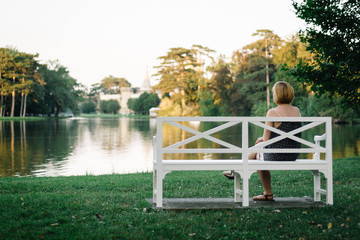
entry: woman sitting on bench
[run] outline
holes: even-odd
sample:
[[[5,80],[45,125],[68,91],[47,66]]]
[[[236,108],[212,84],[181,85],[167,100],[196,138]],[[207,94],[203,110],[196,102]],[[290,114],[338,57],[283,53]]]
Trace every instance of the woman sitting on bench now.
[[[294,90],[292,86],[285,82],[279,81],[272,87],[273,95],[273,99],[277,107],[269,110],[267,113],[266,117],[301,117],[299,109],[291,105],[294,98]],[[264,190],[262,194],[253,197],[253,200],[260,201],[274,201],[271,185],[271,178],[270,171],[266,170],[259,170],[258,174],[262,183]],[[297,153],[266,153],[262,154],[254,153],[250,153],[247,159],[260,159],[266,161],[295,161],[299,154]],[[296,122],[267,122],[265,124],[285,132],[289,132],[300,127],[302,123]],[[267,148],[300,148],[300,143],[287,138],[264,147]],[[265,129],[264,130],[263,137],[258,138],[254,144],[257,144],[279,136],[278,134]],[[224,172],[225,176],[233,180],[233,176],[231,172]]]

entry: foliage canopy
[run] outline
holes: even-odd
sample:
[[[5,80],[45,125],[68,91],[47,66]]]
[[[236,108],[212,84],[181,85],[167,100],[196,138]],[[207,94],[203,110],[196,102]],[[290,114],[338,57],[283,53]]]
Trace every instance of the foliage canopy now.
[[[127,104],[128,108],[135,112],[137,114],[141,114],[145,115],[149,114],[149,109],[153,107],[157,107],[160,103],[160,100],[157,94],[155,93],[150,93],[144,92],[138,97],[140,98],[129,98]]]
[[[307,44],[307,50],[313,54],[313,62],[301,62],[293,69],[292,73],[297,79],[306,83],[310,84],[312,90],[318,93],[322,94],[326,92],[343,96],[348,105],[350,105],[360,111],[360,9],[360,1],[356,0],[338,1],[340,0],[322,0],[320,1],[306,0],[298,2],[293,1],[293,5],[296,11],[297,16],[302,19],[307,23],[307,28],[301,32],[301,41]]]

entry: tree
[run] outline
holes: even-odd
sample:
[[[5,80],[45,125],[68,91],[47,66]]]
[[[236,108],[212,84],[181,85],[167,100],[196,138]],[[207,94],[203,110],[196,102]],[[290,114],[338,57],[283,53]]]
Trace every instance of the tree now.
[[[269,64],[269,59],[272,55],[272,51],[278,47],[280,46],[281,40],[278,35],[274,34],[273,31],[269,30],[258,30],[252,35],[255,36],[259,36],[263,38],[259,40],[244,47],[246,49],[247,49],[251,50],[253,54],[257,54],[265,57],[265,67],[266,73],[265,71],[266,85],[266,95],[267,107],[269,110],[270,106],[270,88],[269,83],[270,85]]]
[[[39,65],[35,58],[39,56],[36,53],[35,55],[21,52],[14,48],[0,48],[0,73],[1,95],[0,112],[0,116],[4,115],[5,106],[4,102],[4,98],[8,95],[12,95],[11,106],[11,111],[10,116],[14,116],[15,112],[15,99],[18,92],[21,92],[21,99],[20,116],[25,116],[26,112],[26,106],[28,93],[32,91],[31,86],[35,84],[36,82],[41,83],[41,78],[36,72]]]
[[[135,111],[133,112],[137,112],[135,110],[137,109],[136,102],[137,104],[137,99],[133,98],[129,98],[127,102],[127,106],[129,109]]]
[[[153,93],[148,93],[144,92],[138,97],[140,98],[134,99],[130,98],[127,103],[128,108],[134,111],[135,113],[140,114],[149,114],[149,109],[153,107],[157,107],[160,103],[160,100],[157,94]]]
[[[158,69],[158,73],[154,75],[160,77],[159,82],[154,88],[160,90],[163,94],[167,93],[171,93],[171,99],[178,103],[183,110],[189,105],[194,106],[198,102],[201,86],[204,81],[204,67],[205,61],[201,58],[207,57],[211,59],[213,58],[209,55],[214,51],[199,45],[194,45],[189,49],[180,47],[176,48],[171,48],[167,55],[158,58],[162,61],[159,66],[154,67]]]
[[[343,96],[348,105],[353,107],[360,113],[360,26],[360,2],[356,0],[341,1],[337,0],[324,0],[320,1],[305,0],[298,2],[292,1],[297,16],[302,19],[307,23],[307,28],[300,32],[301,41],[307,44],[307,50],[311,52],[314,56],[312,62],[301,62],[293,69],[292,73],[298,80],[309,84],[314,92],[321,94],[329,92],[333,95],[338,95]]]
[[[85,102],[81,105],[81,109],[83,113],[92,113],[96,112],[96,104],[90,100],[89,100]]]
[[[131,83],[130,83],[124,78],[120,78],[114,77],[111,75],[108,76],[101,80],[101,85],[100,85],[104,92],[107,93],[113,94],[116,93],[120,93],[120,88],[125,87],[131,87]]]
[[[119,112],[117,111],[119,111],[121,107],[118,101],[116,100],[108,100],[107,103],[106,110],[108,113],[112,113],[115,114]]]
[[[213,97],[211,92],[203,91],[201,94],[199,104],[199,106],[201,113],[202,116],[215,116],[219,115],[219,108],[214,102]]]
[[[212,92],[212,100],[214,101],[209,101],[207,94],[201,94],[204,98],[202,102],[202,112],[207,112],[207,116],[211,112],[216,112],[215,108],[210,104],[212,103],[219,107],[221,111],[221,115],[229,115],[229,110],[231,107],[231,98],[232,88],[234,84],[233,77],[231,73],[230,64],[225,62],[224,58],[220,57],[217,63],[213,66],[209,68],[212,73],[212,76],[210,80],[209,90]],[[205,105],[213,109],[212,110],[206,111],[204,109]]]
[[[66,68],[56,61],[50,61],[49,65],[40,65],[39,72],[42,76],[46,84],[43,89],[44,95],[40,104],[43,107],[42,112],[49,115],[54,113],[57,118],[61,111],[65,111],[68,107],[75,113],[79,112],[78,106],[78,102],[81,100],[83,92],[80,88],[81,86],[74,78],[69,75],[69,72]]]
[[[0,48],[0,85],[1,89],[0,116],[6,115],[5,114],[6,107],[5,102],[5,98],[10,94],[12,89],[11,86],[11,77],[10,73],[12,65],[13,65],[14,59],[13,55],[10,53],[9,49],[5,48]]]
[[[113,99],[109,100],[104,100],[100,101],[100,111],[103,113],[110,113],[117,114],[121,107],[118,101]]]
[[[239,115],[248,116],[251,112],[252,107],[256,104],[259,104],[265,102],[266,104],[266,88],[267,84],[264,80],[264,76],[266,75],[266,63],[267,61],[265,57],[256,53],[253,54],[246,49],[242,49],[242,51],[237,51],[233,53],[232,62],[232,71],[234,75],[234,82],[230,92],[231,96],[230,112],[234,115]],[[269,67],[270,78],[275,67],[271,64]]]
[[[35,55],[23,53],[20,53],[20,56],[22,59],[19,64],[20,80],[21,81],[19,91],[21,91],[21,99],[20,116],[24,117],[26,116],[27,98],[29,93],[33,91],[32,86],[36,84],[44,84],[44,83],[41,77],[37,72],[39,65],[39,63],[34,59],[39,56],[38,55],[38,54]]]
[[[11,105],[11,110],[10,117],[14,117],[15,105],[15,100],[16,92],[19,86],[19,82],[17,81],[19,73],[20,55],[17,49],[13,48],[11,49],[7,49],[8,53],[8,57],[9,61],[7,61],[8,72],[5,72],[5,76],[9,79],[11,79],[9,85],[12,98]]]

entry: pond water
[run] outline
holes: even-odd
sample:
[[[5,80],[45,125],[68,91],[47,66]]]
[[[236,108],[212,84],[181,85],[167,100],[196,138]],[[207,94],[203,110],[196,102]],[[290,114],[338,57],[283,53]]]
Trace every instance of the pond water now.
[[[119,174],[152,171],[153,146],[152,138],[156,131],[156,119],[133,119],[129,118],[105,119],[72,118],[60,120],[26,121],[0,121],[0,176],[54,176],[114,174]],[[333,125],[333,158],[339,158],[353,156],[359,156],[360,146],[360,125]],[[220,132],[218,137],[230,142],[236,142],[240,137],[236,129]],[[174,142],[174,137],[187,138],[186,134],[169,129],[165,138],[168,143]],[[192,127],[203,131],[207,127],[196,123]],[[254,130],[256,136],[262,133]],[[215,158],[218,156],[204,156],[208,158]],[[203,156],[193,156],[190,158],[205,157]]]

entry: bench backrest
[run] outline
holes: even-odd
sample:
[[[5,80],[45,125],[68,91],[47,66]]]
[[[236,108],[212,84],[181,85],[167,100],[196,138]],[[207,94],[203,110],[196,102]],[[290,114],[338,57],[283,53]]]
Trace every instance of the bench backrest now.
[[[274,118],[260,117],[157,117],[157,124],[156,142],[154,152],[154,160],[160,168],[164,154],[175,153],[203,153],[207,154],[220,153],[241,153],[243,162],[246,164],[248,160],[247,157],[248,153],[256,152],[259,153],[291,153],[316,153],[318,157],[321,153],[325,153],[325,157],[321,160],[332,162],[332,150],[331,117],[278,117]],[[255,143],[249,143],[249,130],[250,126],[256,126],[261,128],[261,134],[264,128],[279,134],[279,136],[255,146],[252,145]],[[189,137],[182,139],[165,147],[163,142],[164,126],[170,125],[183,131],[193,135]],[[212,136],[212,135],[236,125],[241,125],[241,145],[234,144]],[[301,143],[302,147],[299,149],[275,149],[265,148],[263,147],[285,138],[288,138]],[[266,125],[265,122],[302,122],[302,126],[290,132],[284,132]],[[200,139],[206,139],[221,148],[189,148],[185,146]],[[213,122],[221,124],[202,132],[193,127],[188,123],[196,123],[192,125],[197,125],[205,122]],[[322,135],[325,139],[325,147],[311,141],[305,140],[303,136],[311,134],[313,139],[315,135]],[[300,138],[294,135],[301,133],[304,135]],[[318,132],[312,133],[315,127]]]

